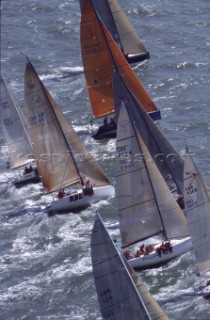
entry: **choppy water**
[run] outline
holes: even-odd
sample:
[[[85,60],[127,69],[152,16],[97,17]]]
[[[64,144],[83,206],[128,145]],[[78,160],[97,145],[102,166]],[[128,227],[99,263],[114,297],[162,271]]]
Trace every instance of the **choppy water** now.
[[[104,201],[84,211],[78,215],[69,214],[48,218],[40,208],[45,205],[46,200],[40,185],[31,185],[18,190],[11,185],[12,174],[6,167],[1,158],[0,165],[0,320],[24,319],[37,320],[53,319],[90,320],[101,319],[91,270],[90,249],[90,234],[97,209],[106,223],[110,223],[117,218],[116,200]],[[120,2],[151,55],[151,59],[134,70],[161,110],[163,119],[159,125],[178,152],[182,153],[187,143],[198,166],[210,184],[210,166],[209,162],[210,150],[210,64],[209,60],[210,38],[210,9],[209,2],[205,0],[184,1],[150,0],[121,0]],[[90,137],[88,131],[91,115],[82,68],[79,38],[79,27],[80,13],[78,0],[20,0],[18,1],[1,1],[1,70],[17,99],[23,104],[23,76],[25,56],[29,56],[38,73],[62,110],[74,125],[80,136],[114,183],[114,158],[115,140],[95,142]],[[192,286],[196,279],[193,253],[190,252],[161,268],[144,271],[141,275],[145,283],[171,320],[210,320],[210,302],[194,296]],[[109,228],[111,235],[119,239],[119,232],[117,228]],[[0,147],[3,152],[5,144],[0,130]]]

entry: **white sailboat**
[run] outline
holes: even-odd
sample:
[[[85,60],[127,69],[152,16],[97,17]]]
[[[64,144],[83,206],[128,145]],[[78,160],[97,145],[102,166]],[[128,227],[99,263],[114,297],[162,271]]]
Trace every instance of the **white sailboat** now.
[[[92,4],[94,8],[103,21],[113,38],[118,45],[127,60],[130,64],[134,63],[138,63],[145,60],[151,58],[148,51],[137,34],[133,27],[130,23],[122,8],[117,0],[91,0]],[[80,0],[80,7],[82,12],[82,8],[84,0]]]
[[[17,169],[25,166],[25,170],[22,172],[17,174],[13,182],[16,187],[19,187],[28,183],[40,182],[37,169],[32,166],[32,163],[34,159],[32,150],[31,146],[25,127],[23,120],[23,116],[19,107],[17,103],[12,95],[9,90],[4,78],[0,74],[0,96],[1,108],[0,112],[1,116],[1,123],[3,130],[4,135],[8,149],[10,161],[10,167],[13,169]]]
[[[118,202],[118,217],[119,217],[122,246],[126,247],[141,241],[141,249],[138,250],[136,256],[128,257],[130,265],[135,268],[145,268],[158,266],[188,251],[192,246],[186,219],[174,196],[169,189],[150,154],[148,149],[136,127],[135,120],[132,121],[128,112],[129,106],[126,101],[122,100],[119,114],[118,123],[116,149],[116,194]],[[143,250],[142,241],[153,237],[160,234],[164,240],[160,242],[147,247],[147,250]]]
[[[119,253],[115,245],[111,239],[105,226],[100,216],[97,213],[95,220],[91,236],[91,252],[93,272],[98,299],[103,319],[128,320],[128,319],[137,320],[153,320],[157,319],[162,320],[168,320],[168,318],[142,282],[142,281]]]
[[[210,298],[210,281],[204,278],[204,274],[210,270],[210,200],[207,188],[207,184],[202,176],[199,172],[193,160],[191,155],[186,148],[185,158],[184,173],[184,195],[186,207],[185,211],[187,218],[189,226],[189,230],[191,237],[195,256],[197,263],[197,275],[201,276],[195,285],[195,294]]]
[[[53,99],[39,78],[32,64],[28,60],[25,70],[25,98],[27,109],[28,130],[32,144],[33,151],[43,186],[48,193],[60,191],[59,198],[53,200],[48,210],[50,214],[65,211],[79,210],[103,199],[105,199],[113,194],[113,188],[110,183],[108,178],[92,156],[89,153],[70,124],[65,118]],[[66,192],[64,189],[71,186],[76,187],[76,191]]]

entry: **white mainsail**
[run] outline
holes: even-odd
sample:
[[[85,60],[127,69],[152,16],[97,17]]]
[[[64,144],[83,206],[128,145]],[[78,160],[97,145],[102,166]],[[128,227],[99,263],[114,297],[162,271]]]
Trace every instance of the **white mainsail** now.
[[[178,190],[181,194],[183,191],[183,159],[176,151],[169,142],[158,127],[145,111],[140,103],[136,98],[132,90],[132,93],[119,73],[118,70],[114,70],[113,83],[114,103],[116,115],[118,117],[119,112],[121,105],[122,100],[126,101],[129,105],[128,112],[131,119],[135,120],[135,124],[137,129],[141,136],[158,168],[168,185],[171,191]]]
[[[207,184],[203,178],[200,174],[193,160],[191,155],[187,149],[185,154],[184,175],[184,195],[186,207],[185,211],[187,218],[189,226],[189,230],[191,237],[194,251],[197,262],[198,269],[200,274],[204,273],[210,269],[210,206],[210,200],[207,188]]]
[[[168,318],[134,271],[120,255],[109,235],[105,226],[100,216],[97,213],[95,220],[91,236],[91,252],[93,272],[95,283],[102,316],[104,320],[109,318],[108,315],[112,315],[112,318],[118,320],[128,320],[126,319],[139,320],[143,319],[153,320],[158,319],[163,320],[167,320]]]
[[[83,143],[78,138],[75,138],[77,134],[73,133],[73,129],[62,115],[53,99],[40,80],[35,70],[29,60],[26,64],[25,73],[25,99],[27,108],[28,130],[31,138],[33,150],[37,163],[38,170],[43,184],[47,191],[50,192],[75,184],[83,185],[83,174],[92,174],[91,169],[88,169],[92,159],[87,157],[87,169],[79,171],[83,165],[83,161],[78,165],[73,153],[73,145],[76,151],[79,150],[84,150],[84,148],[78,146]],[[93,179],[95,179],[95,183],[97,183],[97,177],[99,180],[100,185],[104,178],[104,184],[108,184],[106,175],[101,173],[101,168],[98,173],[93,174]]]
[[[183,213],[169,189],[165,181],[159,171],[135,125],[128,115],[128,110],[130,107],[126,101],[121,103],[120,112],[118,120],[117,140],[116,145],[117,150],[116,155],[116,188],[118,203],[118,207],[121,235],[122,241],[122,245],[126,246],[136,242],[153,236],[158,233],[162,233],[168,239],[186,237],[188,233],[187,221]]]
[[[138,61],[142,61],[149,58],[149,53],[139,37],[133,27],[130,23],[122,8],[117,0],[91,0],[92,3],[96,11],[101,18],[111,34],[113,38],[120,48],[121,50],[128,59],[135,56]],[[80,0],[80,6],[82,10],[83,1],[85,0]]]
[[[0,112],[1,116],[1,122],[5,138],[8,148],[11,168],[14,169],[25,165],[33,161],[33,155],[32,150],[25,127],[23,122],[21,116],[20,110],[17,103],[12,96],[2,75],[0,75],[0,96],[1,108]]]

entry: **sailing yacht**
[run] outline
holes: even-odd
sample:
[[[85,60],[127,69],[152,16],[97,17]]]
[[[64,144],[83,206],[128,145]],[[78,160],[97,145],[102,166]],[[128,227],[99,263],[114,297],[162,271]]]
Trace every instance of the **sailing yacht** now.
[[[160,119],[160,112],[144,88],[126,60],[124,56],[95,10],[90,0],[84,0],[82,9],[80,27],[80,36],[81,50],[85,76],[92,112],[94,118],[96,119],[107,116],[115,111],[114,108],[114,101],[112,88],[113,84],[113,68],[118,69],[125,81],[128,87],[133,91],[145,110],[147,111],[154,121]],[[91,133],[94,139],[101,139],[116,135],[116,126],[104,124]]]
[[[164,320],[168,320],[168,318],[140,279],[129,264],[123,258],[119,253],[115,245],[111,239],[107,230],[99,214],[97,213],[91,235],[91,252],[93,273],[94,277],[97,294],[103,320],[109,319],[124,320],[132,319],[133,320],[142,320],[146,319],[150,320],[155,319]]]
[[[40,182],[40,180],[37,169],[34,167],[33,162],[34,158],[30,142],[25,127],[24,120],[23,122],[24,117],[17,103],[11,93],[9,89],[3,76],[0,74],[0,96],[1,108],[0,112],[1,116],[1,123],[3,130],[4,135],[8,149],[10,161],[9,165],[13,170],[21,168],[25,166],[24,171],[16,175],[13,181],[14,185],[18,188],[29,183],[33,183]]]
[[[206,279],[204,275],[210,270],[210,200],[208,191],[209,187],[202,176],[199,172],[187,147],[184,157],[185,158],[184,171],[184,195],[186,206],[185,212],[189,226],[189,231],[191,236],[193,248],[197,264],[197,274],[199,277],[197,282],[194,287],[196,295],[203,296],[210,299],[210,281]]]
[[[145,268],[158,266],[188,251],[192,246],[186,218],[183,212],[157,167],[146,145],[136,127],[136,121],[131,119],[128,112],[130,107],[126,100],[122,100],[118,120],[117,138],[116,147],[116,195],[118,203],[118,213],[122,243],[123,248],[139,242],[140,242],[139,248],[135,254],[131,256],[127,256],[130,265],[135,268]],[[162,236],[158,243],[154,241],[148,246],[144,248],[143,240],[150,239],[158,235]]]
[[[113,38],[122,52],[127,61],[131,64],[140,62],[150,58],[149,52],[147,50],[131,24],[130,23],[122,8],[117,0],[107,1],[109,0],[92,0],[92,4],[94,8],[103,21]],[[80,5],[81,11],[83,4],[84,0],[80,0]]]
[[[111,196],[113,193],[113,189],[108,178],[102,169],[86,149],[82,142],[70,124],[65,118],[52,97],[42,83],[30,61],[28,59],[25,69],[25,99],[27,111],[28,130],[32,144],[33,152],[36,160],[39,173],[46,192],[51,193],[58,192],[58,197],[54,199],[48,209],[49,214],[75,210],[80,210],[94,203]],[[71,190],[65,190],[71,186]]]

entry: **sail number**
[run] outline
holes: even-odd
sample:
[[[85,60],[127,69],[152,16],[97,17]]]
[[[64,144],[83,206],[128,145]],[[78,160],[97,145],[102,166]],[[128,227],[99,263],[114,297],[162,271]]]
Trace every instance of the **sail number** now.
[[[39,124],[44,123],[45,119],[45,115],[44,112],[39,113],[38,115],[34,115],[30,117],[29,116],[29,121],[30,125],[35,125]]]
[[[185,202],[186,206],[189,210],[190,209],[194,207],[197,206],[197,202],[195,201],[193,200],[195,199],[190,199],[186,201]]]
[[[108,304],[106,303],[113,305],[114,300],[113,297],[112,293],[110,288],[105,288],[104,290],[100,291],[99,296],[100,294],[100,299],[102,300],[104,304]],[[116,320],[114,310],[108,309],[105,311],[103,311],[103,319],[112,320]]]
[[[130,170],[130,169],[134,167],[133,158],[132,149],[131,151],[131,146],[127,145],[129,146],[125,146],[117,147],[118,156],[119,160],[119,165],[120,165],[119,169],[122,171]]]
[[[190,184],[189,186],[185,188],[186,191],[188,195],[191,195],[197,192],[197,188],[196,187],[192,187],[194,186]]]
[[[4,101],[1,103],[2,109],[8,109],[9,107],[10,106],[8,101]]]
[[[7,127],[13,126],[14,122],[13,124],[13,119],[11,117],[3,119],[4,126]]]
[[[109,303],[107,302],[113,301],[113,297],[110,289],[108,288],[106,289],[105,289],[102,291],[100,291],[100,296],[104,303]]]

